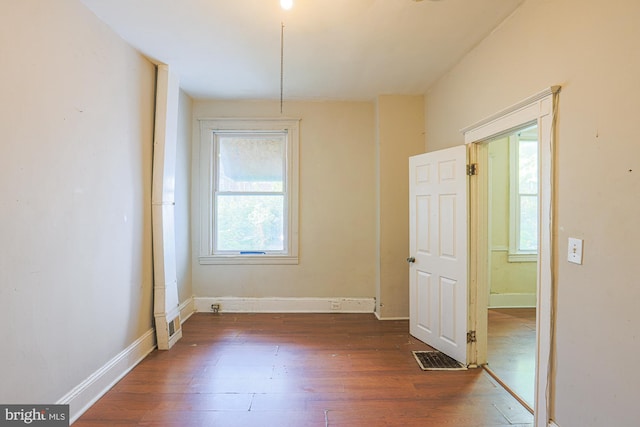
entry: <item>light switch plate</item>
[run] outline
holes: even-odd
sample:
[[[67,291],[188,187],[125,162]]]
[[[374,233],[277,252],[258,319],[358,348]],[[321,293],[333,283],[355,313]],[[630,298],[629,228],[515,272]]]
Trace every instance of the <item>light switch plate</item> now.
[[[578,264],[582,264],[583,254],[583,240],[575,238],[568,238],[568,261],[572,263]]]

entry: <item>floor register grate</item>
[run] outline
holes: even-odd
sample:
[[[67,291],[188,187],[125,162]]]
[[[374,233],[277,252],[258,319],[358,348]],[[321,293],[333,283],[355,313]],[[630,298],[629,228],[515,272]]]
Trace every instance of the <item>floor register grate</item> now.
[[[467,368],[465,365],[446,355],[438,351],[412,351],[415,358],[422,370],[466,370]]]

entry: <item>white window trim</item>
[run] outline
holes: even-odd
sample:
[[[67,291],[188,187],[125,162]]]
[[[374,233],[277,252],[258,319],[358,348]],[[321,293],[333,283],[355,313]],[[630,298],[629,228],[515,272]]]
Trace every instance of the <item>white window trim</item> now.
[[[199,264],[204,264],[298,264],[298,184],[299,176],[298,167],[299,119],[283,118],[213,118],[211,119],[200,119],[200,142],[198,162],[199,166],[199,199],[200,225]],[[256,255],[242,254],[214,254],[213,230],[214,210],[214,153],[215,149],[214,134],[215,130],[235,131],[286,131],[288,135],[286,156],[288,160],[287,175],[288,203],[286,207],[287,253],[269,253]]]
[[[527,251],[519,250],[518,245],[520,229],[519,225],[520,211],[520,197],[518,184],[519,180],[519,139],[516,134],[509,135],[509,178],[510,182],[509,189],[509,241],[508,262],[537,262],[538,258],[538,251]]]

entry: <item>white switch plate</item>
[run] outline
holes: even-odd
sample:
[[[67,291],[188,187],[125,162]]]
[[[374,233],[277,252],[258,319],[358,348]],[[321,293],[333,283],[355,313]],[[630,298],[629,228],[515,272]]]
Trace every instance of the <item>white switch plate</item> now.
[[[568,238],[568,261],[572,263],[578,264],[582,264],[583,254],[583,240],[575,238]]]

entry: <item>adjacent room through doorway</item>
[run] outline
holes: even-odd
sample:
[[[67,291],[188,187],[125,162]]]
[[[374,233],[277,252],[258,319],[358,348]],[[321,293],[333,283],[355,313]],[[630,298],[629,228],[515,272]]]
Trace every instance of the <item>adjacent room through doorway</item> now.
[[[536,304],[538,244],[538,126],[534,123],[488,142],[488,211],[489,251],[488,282],[489,286],[488,313],[488,342],[487,353],[488,369],[532,410],[535,402]]]

